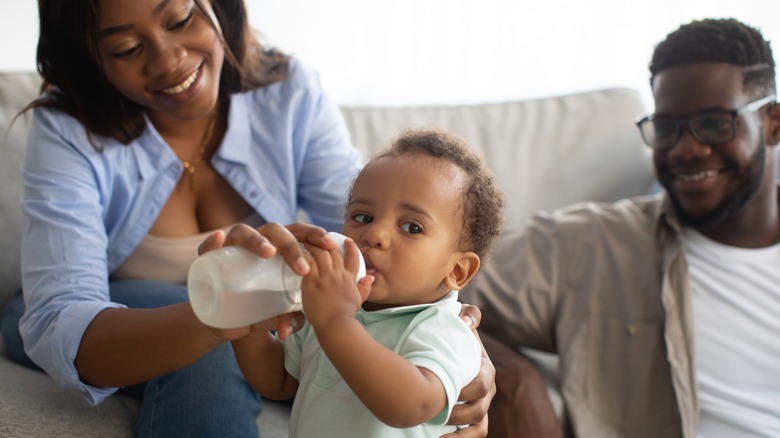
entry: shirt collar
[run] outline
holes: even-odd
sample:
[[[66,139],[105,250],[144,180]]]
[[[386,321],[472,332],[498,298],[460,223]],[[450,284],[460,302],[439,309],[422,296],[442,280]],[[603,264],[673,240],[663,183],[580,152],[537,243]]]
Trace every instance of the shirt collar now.
[[[233,94],[230,101],[227,130],[216,155],[225,160],[245,165],[250,157],[251,137],[248,106],[243,94]],[[140,176],[145,179],[157,173],[162,169],[167,167],[178,159],[146,114],[144,114],[145,126],[144,132],[129,145],[134,149]],[[140,154],[138,149],[144,150]]]
[[[216,155],[220,158],[229,161],[242,164],[246,164],[251,156],[250,149],[252,142],[252,138],[249,119],[250,112],[245,94],[233,94],[230,99],[227,129],[221,145]]]
[[[444,297],[433,303],[426,303],[404,306],[395,307],[373,311],[367,311],[361,308],[357,313],[357,317],[367,323],[370,323],[408,314],[417,313],[425,309],[435,305],[445,305],[450,303],[457,302],[458,296],[458,291],[451,290]]]
[[[160,169],[166,168],[173,162],[178,159],[167,143],[162,137],[146,114],[144,114],[145,126],[144,132],[128,146],[134,151],[139,171],[140,176],[144,179],[159,173]]]

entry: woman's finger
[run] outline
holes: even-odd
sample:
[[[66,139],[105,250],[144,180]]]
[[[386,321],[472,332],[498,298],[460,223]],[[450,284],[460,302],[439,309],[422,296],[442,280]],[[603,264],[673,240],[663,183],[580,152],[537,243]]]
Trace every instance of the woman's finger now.
[[[481,312],[478,307],[468,304],[463,303],[462,306],[461,311],[459,315],[463,321],[467,324],[472,331],[476,331],[481,321]]]
[[[353,240],[348,238],[344,242],[344,267],[350,272],[354,272],[356,276],[360,271],[359,263],[362,261],[359,255],[360,250],[357,245]]]
[[[276,246],[260,230],[264,227],[285,229],[281,225],[270,223],[258,229],[255,229],[247,225],[241,224],[237,225],[230,229],[226,236],[224,245],[229,246],[240,246],[250,251],[263,258],[268,258],[276,254],[277,250]]]
[[[291,233],[298,242],[306,242],[324,249],[331,249],[336,247],[335,243],[327,234],[326,229],[305,223],[298,222],[287,225],[287,231]]]
[[[294,333],[302,328],[305,322],[305,318],[303,312],[293,312],[287,313],[278,316],[276,322],[277,324],[276,329],[278,338],[282,340],[286,339]]]
[[[200,255],[206,252],[216,249],[220,248],[224,245],[225,239],[225,232],[221,230],[217,230],[206,238],[198,247],[198,254]]]

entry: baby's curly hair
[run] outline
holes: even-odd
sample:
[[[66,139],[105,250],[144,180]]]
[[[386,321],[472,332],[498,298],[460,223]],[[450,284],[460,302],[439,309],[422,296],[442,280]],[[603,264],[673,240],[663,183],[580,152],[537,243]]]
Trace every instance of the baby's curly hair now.
[[[505,196],[498,185],[492,172],[464,138],[437,128],[422,128],[403,131],[392,142],[373,157],[372,161],[384,157],[398,156],[404,154],[423,154],[453,164],[463,170],[469,180],[464,185],[462,209],[462,229],[461,244],[465,250],[472,251],[483,260],[488,255],[496,237],[500,234],[503,228]]]
[[[775,64],[770,44],[762,35],[760,31],[737,20],[730,19],[707,19],[694,21],[681,26],[670,34],[656,46],[649,68],[651,75],[651,86],[656,75],[667,69],[692,64],[712,62],[733,64],[745,68],[743,85],[746,89],[752,87],[767,94],[776,92],[775,73]]]

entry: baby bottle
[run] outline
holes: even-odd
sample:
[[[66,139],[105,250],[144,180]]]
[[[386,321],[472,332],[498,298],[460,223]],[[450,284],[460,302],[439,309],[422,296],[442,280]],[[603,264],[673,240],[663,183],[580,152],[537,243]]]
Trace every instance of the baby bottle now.
[[[278,253],[266,260],[241,247],[229,246],[203,254],[194,261],[189,270],[187,286],[191,305],[197,317],[206,325],[224,329],[242,327],[268,319],[277,315],[302,309],[301,292],[302,277],[294,273]],[[335,232],[327,233],[339,245],[343,256],[345,236]],[[360,260],[357,280],[365,276],[365,266],[361,252],[358,253]]]

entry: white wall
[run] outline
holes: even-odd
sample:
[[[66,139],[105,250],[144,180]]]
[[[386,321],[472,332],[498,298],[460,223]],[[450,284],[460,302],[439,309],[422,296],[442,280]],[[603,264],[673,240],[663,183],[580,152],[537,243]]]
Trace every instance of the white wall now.
[[[341,104],[388,104],[392,105],[497,101],[545,96],[612,86],[625,86],[641,90],[650,106],[647,65],[655,44],[681,24],[696,18],[713,17],[734,17],[760,28],[774,44],[776,59],[780,60],[780,0],[581,0],[392,0],[247,0],[252,24],[265,35],[266,42],[299,57],[319,71],[330,94]],[[34,0],[0,0],[0,70],[33,70],[37,35],[37,6]]]

